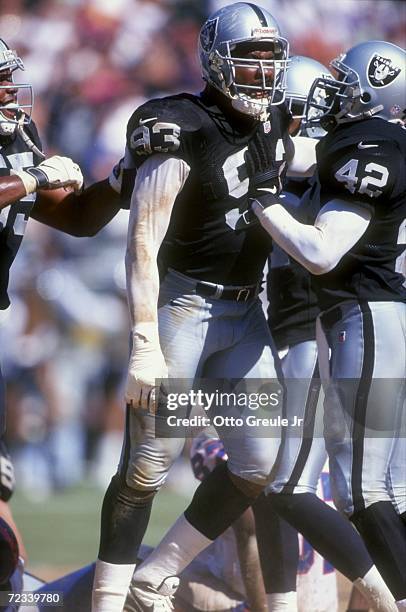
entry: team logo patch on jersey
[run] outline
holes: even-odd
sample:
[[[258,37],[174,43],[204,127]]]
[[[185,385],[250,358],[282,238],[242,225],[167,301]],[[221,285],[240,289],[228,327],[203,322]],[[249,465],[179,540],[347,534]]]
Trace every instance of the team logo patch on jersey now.
[[[386,86],[393,82],[395,78],[400,74],[401,68],[394,65],[391,59],[375,54],[371,59],[368,65],[367,73],[369,82],[372,86],[377,88]]]
[[[200,34],[200,43],[204,51],[210,52],[213,46],[217,30],[218,18],[211,20],[207,21],[203,27]]]
[[[270,133],[271,131],[271,123],[268,119],[267,121],[265,121],[263,125],[264,133]]]

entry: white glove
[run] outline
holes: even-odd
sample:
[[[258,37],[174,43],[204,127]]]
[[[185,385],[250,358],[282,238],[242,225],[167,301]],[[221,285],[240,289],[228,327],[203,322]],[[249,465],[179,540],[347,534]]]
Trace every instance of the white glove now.
[[[83,177],[79,166],[69,158],[58,156],[53,156],[41,162],[38,166],[27,168],[21,171],[12,171],[12,174],[19,176],[24,184],[27,195],[34,192],[38,189],[55,189],[67,186],[72,186],[75,191],[80,191],[83,185]]]
[[[156,330],[152,331],[155,324],[146,324],[137,326],[133,333],[133,346],[130,358],[126,385],[125,398],[126,402],[131,404],[135,410],[140,409],[146,410],[152,414],[155,414],[158,402],[159,390],[157,387],[156,379],[166,379],[168,376],[168,370],[159,344],[159,340]]]

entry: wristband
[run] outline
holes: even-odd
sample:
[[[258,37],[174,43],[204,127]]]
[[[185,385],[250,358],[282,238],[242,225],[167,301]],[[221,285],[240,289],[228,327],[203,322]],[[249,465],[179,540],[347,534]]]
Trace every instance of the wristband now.
[[[45,188],[49,186],[49,179],[46,173],[41,170],[40,167],[28,167],[30,168],[26,168],[25,172],[32,176],[36,180],[37,186],[37,188]]]
[[[23,170],[19,171],[11,170],[9,174],[19,177],[23,184],[27,195],[33,193],[37,190],[38,184],[36,178],[28,172]]]

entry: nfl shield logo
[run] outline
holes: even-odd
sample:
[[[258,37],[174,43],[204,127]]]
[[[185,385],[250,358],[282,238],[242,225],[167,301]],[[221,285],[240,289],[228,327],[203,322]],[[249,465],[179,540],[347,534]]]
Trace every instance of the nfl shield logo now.
[[[213,46],[216,34],[217,28],[218,18],[211,20],[207,21],[203,27],[200,34],[200,42],[201,46],[206,53],[210,52]]]
[[[344,343],[346,340],[346,331],[340,331],[338,335],[338,342],[340,343]]]
[[[267,121],[265,121],[263,125],[264,133],[270,133],[271,131],[271,123],[268,119]]]
[[[401,71],[401,67],[394,66],[390,58],[386,58],[375,53],[369,62],[367,71],[369,83],[374,87],[379,88],[385,87],[394,81]]]

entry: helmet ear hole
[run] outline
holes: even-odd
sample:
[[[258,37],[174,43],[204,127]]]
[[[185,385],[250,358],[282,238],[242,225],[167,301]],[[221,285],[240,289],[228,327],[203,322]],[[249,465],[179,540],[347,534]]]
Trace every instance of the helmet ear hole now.
[[[363,94],[361,96],[361,102],[365,103],[369,103],[370,102],[372,98],[369,92],[363,92]]]

